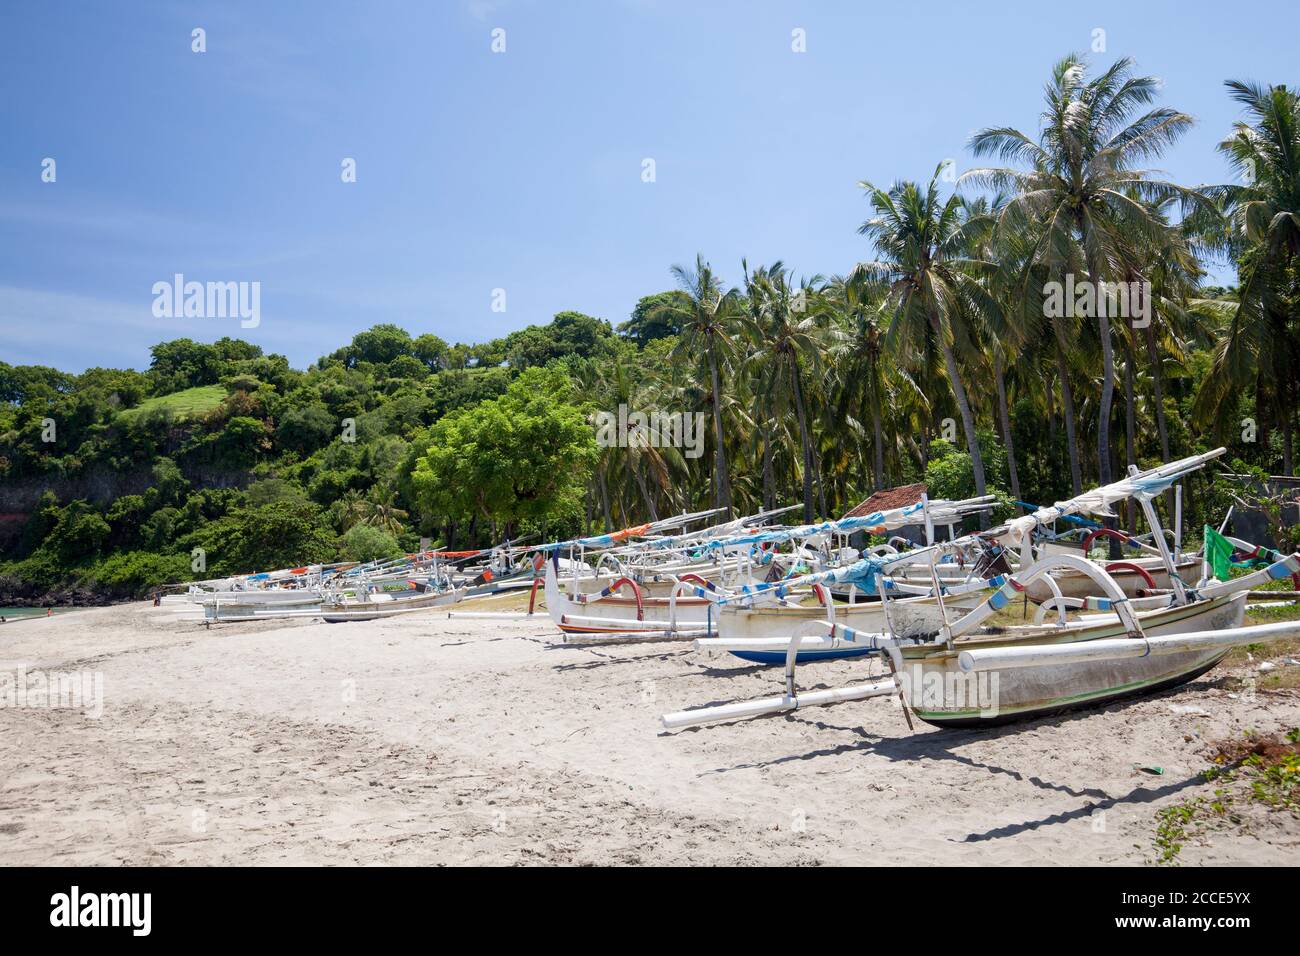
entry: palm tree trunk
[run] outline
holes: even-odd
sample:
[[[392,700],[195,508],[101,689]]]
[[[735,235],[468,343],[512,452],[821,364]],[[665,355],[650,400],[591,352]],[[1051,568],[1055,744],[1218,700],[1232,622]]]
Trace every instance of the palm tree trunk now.
[[[1061,384],[1062,402],[1062,409],[1066,430],[1066,438],[1070,464],[1073,495],[1078,496],[1082,491],[1082,483],[1078,444],[1076,438],[1075,411],[1069,379],[1063,330],[1058,322],[1054,322],[1057,344],[1057,361],[1058,375]]]
[[[1098,416],[1098,465],[1100,484],[1109,484],[1112,479],[1110,434],[1115,378],[1113,346],[1109,319],[1105,314],[1105,308],[1100,304],[1101,288],[1094,269],[1089,269],[1089,277],[1095,293],[1098,328],[1102,349],[1102,385]]]
[[[1261,450],[1260,454],[1266,456],[1270,455],[1272,427],[1271,422],[1271,417],[1260,412],[1270,400],[1264,386],[1264,371],[1257,371],[1255,383],[1255,404],[1258,427],[1256,437],[1258,446]],[[1266,457],[1258,463],[1266,470],[1271,470],[1272,464],[1271,458]]]
[[[885,487],[884,470],[884,455],[882,425],[881,420],[878,372],[873,361],[871,370],[872,394],[871,409],[872,413],[874,454],[874,490],[879,491]]]
[[[607,477],[603,468],[598,471],[602,508],[604,520],[604,531],[607,533],[613,530],[613,523],[610,505]]]
[[[791,376],[803,451],[803,468],[804,522],[810,524],[813,520],[813,493],[812,454],[798,371],[797,362],[792,367]]]
[[[727,470],[723,437],[719,376],[716,355],[712,337],[709,337],[708,356],[710,369],[714,426],[715,450],[715,507],[725,508],[725,520],[731,520],[731,492]]]
[[[1112,480],[1110,432],[1115,381],[1114,357],[1109,318],[1102,303],[1102,290],[1095,267],[1089,267],[1089,279],[1093,288],[1099,335],[1102,348],[1102,384],[1098,415],[1098,434],[1097,443],[1099,480],[1102,485],[1109,484]],[[1114,538],[1110,538],[1109,554],[1112,561],[1121,557],[1119,542]],[[1117,521],[1113,518],[1106,518],[1103,522],[1106,527],[1114,529]]]
[[[636,482],[647,507],[650,521],[657,522],[659,518],[656,507],[654,497],[650,492],[646,484],[640,468],[634,466],[632,470]]]
[[[1007,453],[1008,473],[1012,496],[1017,500],[1021,500],[1016,459],[1013,438],[1009,421],[1009,413],[1001,355],[995,352],[995,375],[1003,442]]]
[[[1134,362],[1135,356],[1130,337],[1126,335],[1124,339],[1125,357],[1124,384],[1125,391],[1126,445],[1126,459],[1129,466],[1137,465],[1136,449],[1136,420],[1134,374]],[[1136,534],[1136,504],[1131,501],[1125,501],[1127,516],[1128,533]]]
[[[930,322],[936,338],[941,344],[948,376],[962,419],[968,451],[972,459],[976,496],[984,496],[986,492],[984,466],[976,435],[975,426],[966,391],[959,374],[952,347],[942,336],[938,316],[931,312]],[[986,528],[988,523],[987,512],[979,512],[980,529]]]
[[[769,429],[765,426],[762,433],[763,439],[763,492],[764,510],[773,510],[775,506],[775,483],[773,467],[773,456],[772,443]]]
[[[1286,410],[1282,423],[1283,435],[1283,476],[1294,476],[1293,426],[1291,412]]]
[[[1153,384],[1153,398],[1162,457],[1162,461],[1169,462],[1171,458],[1166,418],[1163,403],[1163,388],[1160,362],[1153,324],[1148,323],[1145,330],[1145,337]]]
[[[1171,455],[1165,411],[1163,405],[1163,386],[1159,353],[1153,323],[1148,323],[1144,331],[1144,337],[1148,358],[1150,364],[1153,388],[1153,398],[1162,462],[1170,462]],[[1171,488],[1165,492],[1167,514],[1172,521],[1175,510],[1175,491]]]
[[[824,518],[829,518],[830,514],[827,507],[827,501],[825,483],[822,470],[822,465],[821,456],[813,450],[814,476],[816,484],[820,516]]]

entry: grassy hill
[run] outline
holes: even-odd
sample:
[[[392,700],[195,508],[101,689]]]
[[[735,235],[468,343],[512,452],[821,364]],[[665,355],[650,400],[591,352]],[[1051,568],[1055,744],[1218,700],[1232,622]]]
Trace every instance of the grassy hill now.
[[[207,385],[187,389],[146,400],[136,407],[122,411],[118,416],[119,420],[125,423],[159,409],[169,409],[177,419],[202,415],[217,407],[228,393],[222,385]]]

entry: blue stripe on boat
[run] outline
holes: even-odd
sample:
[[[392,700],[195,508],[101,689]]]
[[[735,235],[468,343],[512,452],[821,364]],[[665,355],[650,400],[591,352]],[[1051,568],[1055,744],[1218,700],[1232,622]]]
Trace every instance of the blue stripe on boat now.
[[[873,647],[817,651],[813,650],[798,652],[797,663],[805,663],[831,659],[856,658],[876,653]],[[729,652],[741,660],[762,665],[784,665],[786,661],[786,651],[736,651]]]

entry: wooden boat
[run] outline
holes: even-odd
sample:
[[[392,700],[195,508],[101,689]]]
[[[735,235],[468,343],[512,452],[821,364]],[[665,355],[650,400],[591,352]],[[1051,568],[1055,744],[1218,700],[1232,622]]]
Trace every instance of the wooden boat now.
[[[725,652],[747,662],[774,665],[785,664],[790,636],[825,629],[821,622],[831,620],[858,631],[883,632],[888,630],[884,607],[878,600],[830,607],[824,605],[739,607],[722,605],[716,617],[717,638],[696,640],[697,649],[707,652]],[[888,611],[895,633],[907,637],[933,633],[944,623],[943,613],[934,599],[925,595],[890,601]],[[835,647],[798,652],[798,663],[865,656],[877,652],[875,648],[845,643]],[[973,609],[974,603],[955,599],[944,604],[949,620],[954,620]]]
[[[463,590],[449,590],[407,594],[382,591],[366,594],[359,598],[339,600],[323,604],[320,609],[320,617],[327,623],[374,620],[437,607],[444,607],[459,602],[464,596]]]
[[[1088,614],[1065,626],[1014,627],[973,633],[938,648],[928,644],[898,645],[901,662],[898,672],[903,698],[917,717],[936,726],[949,727],[996,724],[1100,704],[1185,683],[1213,668],[1232,648],[1221,646],[1140,657],[1057,663],[978,672],[961,670],[961,654],[974,650],[1059,646],[1120,638],[1135,640],[1114,614]],[[1240,592],[1197,603],[1138,614],[1141,632],[1149,637],[1241,628],[1247,595]]]
[[[930,520],[952,520],[988,508],[994,499],[985,496],[961,501],[920,501],[908,506],[791,528],[750,528],[705,539],[693,538],[696,564],[672,564],[673,574],[665,566],[636,568],[636,562],[614,558],[620,575],[596,591],[592,580],[576,579],[567,594],[561,586],[556,561],[560,546],[548,546],[552,557],[545,570],[545,595],[549,614],[568,638],[623,639],[640,634],[660,639],[685,638],[711,634],[716,630],[717,607],[727,594],[743,600],[748,607],[783,601],[783,579],[756,581],[758,575],[768,576],[768,559],[825,565],[843,559],[824,548],[834,536],[858,532],[876,533]],[[772,549],[784,543],[798,544],[792,555],[774,556]],[[715,569],[708,579],[697,573],[681,573],[683,567]],[[576,542],[585,546],[604,545],[603,537]],[[597,561],[597,573],[606,558]],[[808,546],[817,543],[816,555]]]
[[[1185,683],[1215,666],[1234,645],[1300,636],[1300,621],[1242,627],[1245,604],[1250,588],[1300,572],[1300,554],[1280,557],[1264,568],[1228,581],[1201,581],[1194,590],[1178,584],[1171,593],[1131,599],[1105,569],[1081,556],[1052,554],[988,583],[996,589],[975,609],[932,635],[908,640],[895,634],[857,631],[841,623],[828,623],[829,631],[817,636],[790,635],[786,654],[785,691],[781,696],[705,707],[665,714],[662,722],[667,729],[787,712],[800,708],[898,694],[910,712],[937,726],[979,725],[1053,714],[1073,707],[1090,706]],[[1220,449],[1144,472],[1132,469],[1128,478],[1010,522],[997,533],[1000,539],[1023,544],[1025,554],[1034,528],[1080,510],[1107,514],[1110,504],[1130,495],[1142,504],[1167,567],[1173,567],[1151,500],[1179,479],[1225,451]],[[1056,571],[1087,576],[1096,595],[1084,599],[1088,613],[1050,625],[989,626],[986,622],[1041,577]],[[887,680],[801,693],[795,688],[795,668],[802,651],[832,650],[846,643],[884,652],[891,674]]]
[[[1143,557],[1137,559],[1106,563],[1102,566],[1128,597],[1136,597],[1145,592],[1170,589],[1173,582],[1160,557]],[[1085,598],[1096,594],[1096,586],[1089,576],[1069,570],[1050,574],[1061,596],[1069,598]],[[1029,584],[1025,592],[1031,601],[1041,604],[1057,596],[1045,576]],[[1175,565],[1176,570],[1182,580],[1193,580],[1199,572],[1200,560],[1184,560]],[[1070,554],[1065,550],[1056,550],[1055,554]],[[1079,555],[1078,548],[1072,552]]]
[[[203,592],[199,595],[189,595],[191,602],[202,610],[203,620],[207,623],[258,619],[276,616],[289,616],[319,608],[323,599],[321,593],[314,588],[306,589],[271,589],[248,591]]]
[[[567,595],[560,588],[554,560],[546,561],[544,582],[547,611],[554,622],[566,636],[634,635],[639,634],[670,634],[683,630],[694,634],[712,630],[716,602],[701,596],[675,593],[666,598],[646,596],[638,584],[628,577],[618,579],[598,592]],[[694,584],[680,584],[676,587],[703,591],[707,589]]]

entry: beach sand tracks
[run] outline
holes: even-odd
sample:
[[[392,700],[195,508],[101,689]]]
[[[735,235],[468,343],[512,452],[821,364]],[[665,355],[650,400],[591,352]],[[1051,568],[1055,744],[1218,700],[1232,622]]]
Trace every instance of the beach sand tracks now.
[[[734,820],[675,814],[608,792],[610,784],[576,772],[539,772],[526,765],[472,769],[462,758],[444,763],[436,752],[393,743],[353,728],[227,713],[220,715],[170,704],[153,708],[133,707],[98,722],[64,711],[12,711],[0,714],[0,765],[9,768],[0,781],[0,847],[7,862],[118,865],[205,863],[252,864],[656,863],[680,860],[707,846],[719,862],[815,863],[818,855],[798,840],[783,848],[749,849],[760,841]],[[39,756],[14,746],[23,733],[38,733],[45,743]]]

